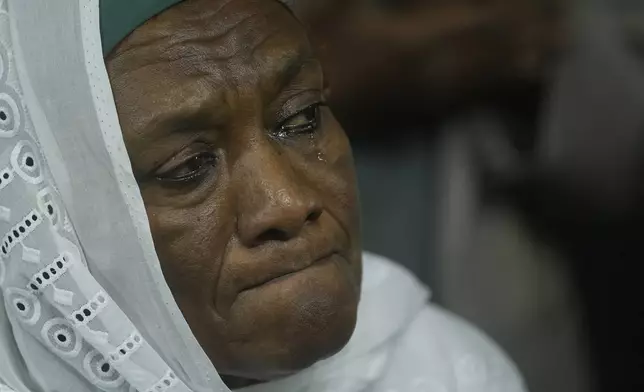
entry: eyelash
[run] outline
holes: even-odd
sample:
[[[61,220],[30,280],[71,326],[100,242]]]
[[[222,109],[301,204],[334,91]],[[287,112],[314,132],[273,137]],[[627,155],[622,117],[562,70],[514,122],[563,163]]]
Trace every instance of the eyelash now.
[[[200,179],[208,172],[208,168],[216,166],[217,160],[217,156],[210,152],[202,152],[192,156],[179,165],[165,173],[157,175],[156,178],[160,181],[172,183],[182,183],[191,182]],[[191,164],[196,164],[197,166],[194,170],[190,170],[187,174],[174,176],[172,174],[180,171]]]
[[[186,183],[195,181],[201,179],[207,172],[209,167],[214,167],[217,162],[217,156],[210,152],[202,152],[193,155],[183,162],[165,173],[156,175],[157,180],[169,183]],[[278,138],[286,138],[315,132],[319,128],[320,122],[320,108],[323,104],[322,102],[311,105],[291,116],[281,123],[277,131]],[[289,127],[288,122],[294,119],[298,116],[307,114],[311,117],[306,124],[291,126]],[[183,175],[173,176],[173,173],[179,172],[192,163],[196,163],[196,168]]]
[[[276,132],[276,136],[280,138],[286,138],[299,135],[310,134],[318,130],[320,123],[320,108],[324,103],[315,103],[296,113],[288,118],[279,125]],[[288,122],[296,118],[301,115],[307,115],[308,113],[312,118],[305,124],[298,126],[289,126]]]

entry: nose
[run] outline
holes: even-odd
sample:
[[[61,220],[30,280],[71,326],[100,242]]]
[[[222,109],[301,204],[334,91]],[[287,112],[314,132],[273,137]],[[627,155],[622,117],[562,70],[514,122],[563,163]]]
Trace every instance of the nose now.
[[[317,221],[322,213],[322,207],[316,193],[309,187],[303,173],[298,175],[286,157],[274,152],[269,148],[263,151],[258,151],[248,154],[242,166],[245,174],[239,177],[241,189],[238,200],[238,233],[241,241],[245,246],[254,247],[270,241],[287,241],[298,236],[306,226]]]

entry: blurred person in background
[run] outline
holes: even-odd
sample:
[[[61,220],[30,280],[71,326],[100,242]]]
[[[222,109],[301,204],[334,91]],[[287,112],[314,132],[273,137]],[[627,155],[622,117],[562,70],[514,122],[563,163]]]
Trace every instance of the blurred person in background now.
[[[353,139],[363,198],[365,247],[398,259],[431,283],[439,302],[478,323],[505,346],[523,369],[532,391],[644,390],[634,376],[641,365],[641,320],[634,269],[642,253],[637,239],[641,222],[641,149],[644,145],[644,74],[641,17],[644,3],[554,0],[430,1],[336,1],[300,0],[295,2],[318,47],[329,79],[331,104]]]

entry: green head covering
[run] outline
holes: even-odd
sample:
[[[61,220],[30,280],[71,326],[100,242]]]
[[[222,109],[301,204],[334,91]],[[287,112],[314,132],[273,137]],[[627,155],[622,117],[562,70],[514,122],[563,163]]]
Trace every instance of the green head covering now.
[[[138,27],[149,19],[183,0],[100,0],[100,21],[103,52],[105,56],[110,52],[125,38]],[[291,0],[279,0],[288,7],[295,1]]]
[[[100,0],[100,15],[101,33],[103,52],[106,55],[121,41],[137,28],[149,19],[182,0]]]

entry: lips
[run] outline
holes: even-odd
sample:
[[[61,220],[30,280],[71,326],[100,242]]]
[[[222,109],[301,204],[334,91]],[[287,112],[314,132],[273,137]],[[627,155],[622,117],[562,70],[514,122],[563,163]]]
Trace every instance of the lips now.
[[[271,276],[255,285],[245,289],[246,290],[251,290],[251,289],[267,285],[274,282],[281,280],[297,273],[305,270],[314,265],[325,261],[330,259],[330,258],[337,253],[334,252],[327,255],[319,258],[315,260],[311,263],[300,269],[290,271],[286,273],[280,274],[276,274],[273,276]]]
[[[296,268],[292,269],[285,269],[269,274],[262,278],[258,280],[250,286],[243,289],[245,291],[272,283],[281,280],[304,270],[305,270],[314,265],[326,261],[338,252],[331,252],[321,256],[312,260],[312,261],[304,263]]]
[[[233,246],[230,253],[226,255],[220,277],[220,287],[232,295],[258,287],[279,279],[288,275],[295,274],[327,259],[335,254],[341,254],[346,242],[342,237],[342,232],[326,230],[313,236],[295,238],[288,241],[267,243],[257,247],[249,248]]]

